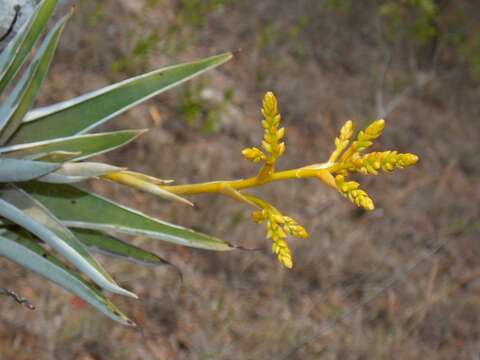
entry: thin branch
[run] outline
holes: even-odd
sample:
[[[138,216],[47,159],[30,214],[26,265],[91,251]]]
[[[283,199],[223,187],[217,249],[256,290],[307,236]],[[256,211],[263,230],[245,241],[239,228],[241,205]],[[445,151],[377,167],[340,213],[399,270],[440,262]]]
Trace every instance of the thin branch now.
[[[379,77],[377,82],[376,101],[377,114],[381,117],[383,117],[379,115],[384,113],[384,95],[386,78],[390,68],[392,62],[394,49],[393,51],[387,44],[384,38],[383,33],[381,21],[377,17],[376,22],[377,32],[381,46],[383,50],[384,54],[384,59],[382,69]]]
[[[397,40],[392,48],[387,43],[384,38],[381,21],[377,18],[376,24],[379,41],[384,54],[384,59],[382,69],[378,78],[375,97],[377,117],[380,118],[384,118],[394,110],[409,97],[415,94],[419,90],[429,83],[435,76],[435,69],[438,56],[438,47],[436,47],[433,56],[432,67],[429,72],[417,71],[414,84],[409,86],[401,92],[393,97],[386,105],[385,102],[385,88],[387,77],[393,61],[395,52],[396,54],[401,43]]]
[[[34,311],[35,307],[33,304],[32,305],[28,299],[22,297],[11,290],[3,288],[0,288],[0,295],[4,295],[8,296],[12,298],[19,304],[23,305],[29,309]]]
[[[435,76],[434,72],[428,73],[419,72],[416,77],[415,83],[405,89],[400,93],[393,97],[388,103],[388,104],[383,107],[383,112],[379,114],[379,118],[384,118],[396,108],[404,101],[409,97],[415,94],[419,90],[426,86]]]

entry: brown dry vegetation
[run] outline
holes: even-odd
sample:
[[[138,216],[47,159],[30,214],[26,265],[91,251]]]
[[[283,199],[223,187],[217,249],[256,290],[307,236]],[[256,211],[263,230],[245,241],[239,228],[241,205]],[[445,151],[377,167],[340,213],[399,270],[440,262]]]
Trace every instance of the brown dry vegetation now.
[[[5,359],[474,359],[480,352],[480,216],[479,164],[480,138],[480,88],[463,67],[446,57],[430,82],[406,98],[386,117],[387,125],[380,146],[417,153],[422,160],[416,167],[394,174],[360,180],[378,204],[374,213],[360,212],[338,194],[314,181],[298,181],[266,186],[256,191],[309,229],[310,239],[291,241],[296,266],[290,271],[283,270],[269,251],[263,228],[249,221],[250,209],[220,196],[193,197],[199,209],[195,210],[101,183],[91,184],[94,189],[163,219],[222,237],[230,242],[265,251],[214,253],[170,246],[140,238],[131,240],[161,254],[183,270],[184,282],[181,286],[174,273],[165,268],[145,268],[108,259],[104,262],[120,283],[140,295],[141,301],[115,299],[142,327],[142,333],[121,327],[74,300],[64,292],[7,261],[2,261],[1,285],[13,288],[36,304],[38,310],[28,311],[6,298],[1,301],[0,349]],[[345,119],[353,118],[360,127],[377,115],[376,93],[385,62],[385,46],[379,35],[378,21],[369,8],[371,2],[357,2],[348,13],[322,6],[323,1],[223,1],[224,5],[203,9],[204,13],[192,18],[185,10],[185,1],[84,1],[80,1],[76,15],[68,26],[43,93],[43,103],[64,99],[155,67],[230,50],[242,49],[235,60],[190,85],[168,93],[136,108],[108,125],[107,129],[148,127],[152,130],[132,145],[103,158],[163,178],[173,178],[179,183],[242,177],[255,173],[256,169],[240,157],[240,150],[260,140],[259,105],[262,94],[268,90],[276,91],[287,130],[287,151],[279,166],[287,168],[324,160],[332,148],[333,137]],[[415,81],[415,75],[430,68],[417,61],[419,55],[401,43],[393,54],[384,89],[385,103]],[[146,52],[134,55],[131,50],[151,33],[158,37]],[[191,103],[208,97],[189,125],[184,119]],[[214,119],[208,131],[204,130],[207,114]],[[397,279],[390,287],[373,298],[392,278]],[[423,261],[442,242],[446,245]],[[227,102],[221,100],[225,94],[234,94]]]

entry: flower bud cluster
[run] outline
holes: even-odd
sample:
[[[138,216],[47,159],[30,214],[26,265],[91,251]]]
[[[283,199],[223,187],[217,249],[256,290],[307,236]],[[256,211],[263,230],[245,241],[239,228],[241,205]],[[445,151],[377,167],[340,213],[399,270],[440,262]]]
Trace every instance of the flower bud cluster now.
[[[366,210],[373,210],[375,207],[373,201],[363,189],[359,189],[359,183],[355,181],[345,181],[345,177],[342,175],[337,175],[335,178],[336,185],[339,192],[350,200],[353,204]]]
[[[281,117],[279,113],[278,113],[277,100],[272,92],[267,92],[264,97],[261,111],[264,117],[261,123],[264,130],[264,135],[261,145],[265,152],[255,147],[244,149],[242,152],[243,156],[248,160],[255,162],[263,161],[267,164],[273,165],[277,159],[285,153],[285,143],[281,141],[285,134],[285,128],[280,127]]]
[[[418,160],[418,156],[408,153],[399,153],[396,151],[386,151],[384,152],[375,152],[369,153],[363,156],[354,156],[348,161],[344,163],[344,169],[352,173],[357,172],[366,175],[378,175],[378,170],[382,170],[386,172],[390,172],[396,169],[404,169],[404,168],[415,164]]]
[[[266,222],[267,230],[266,236],[272,240],[272,251],[277,257],[281,264],[288,268],[292,268],[293,264],[291,252],[286,241],[287,234],[299,238],[307,238],[308,234],[306,230],[293,219],[291,217],[285,216],[272,207],[253,212],[252,215],[252,219],[258,223]]]
[[[415,164],[419,158],[414,154],[391,151],[364,153],[383,132],[385,125],[385,121],[380,119],[373,122],[354,137],[353,121],[349,120],[343,125],[338,136],[335,140],[335,148],[326,162],[283,171],[276,171],[276,161],[285,152],[285,143],[282,141],[285,135],[285,128],[280,127],[281,117],[278,111],[277,99],[272,92],[267,92],[263,99],[261,112],[264,118],[261,123],[264,132],[261,146],[245,148],[241,153],[246,159],[255,163],[263,162],[263,166],[255,177],[249,179],[227,182],[229,186],[219,186],[220,191],[233,198],[262,209],[252,213],[252,219],[258,223],[266,223],[266,235],[272,242],[272,250],[281,264],[287,268],[293,268],[292,254],[286,241],[287,236],[292,236],[298,238],[308,238],[308,232],[293,219],[283,215],[271,205],[254,196],[239,192],[245,188],[262,185],[269,182],[287,179],[315,177],[327,185],[337,189],[339,193],[346,197],[355,205],[366,210],[372,210],[376,207],[367,192],[360,188],[360,184],[355,181],[350,181],[346,178],[351,174],[356,173],[364,175],[377,175],[379,171],[391,172],[396,169],[402,169]],[[203,185],[210,191],[218,184],[214,183],[207,183]]]
[[[416,155],[408,153],[399,153],[395,151],[373,152],[363,155],[360,153],[372,145],[373,141],[380,136],[385,126],[385,121],[381,119],[373,122],[363,131],[359,132],[355,140],[348,147],[353,131],[352,121],[347,121],[340,130],[340,135],[335,140],[335,149],[330,156],[329,160],[330,166],[328,170],[331,174],[335,176],[335,184],[338,191],[356,205],[367,210],[373,210],[375,207],[373,201],[365,191],[359,188],[359,183],[355,181],[346,181],[345,177],[352,173],[359,173],[365,175],[377,175],[379,170],[390,172],[396,169],[402,169],[414,164],[419,160]]]

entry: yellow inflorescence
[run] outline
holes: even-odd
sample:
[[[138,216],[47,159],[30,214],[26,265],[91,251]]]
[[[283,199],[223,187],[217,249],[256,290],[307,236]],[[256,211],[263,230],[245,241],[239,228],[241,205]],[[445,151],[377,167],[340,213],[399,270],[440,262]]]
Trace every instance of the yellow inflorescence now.
[[[264,97],[263,102],[262,113],[265,119],[261,122],[264,129],[264,135],[262,143],[262,147],[270,154],[266,161],[269,162],[273,162],[285,152],[285,143],[281,141],[285,133],[285,128],[280,128],[281,117],[278,111],[276,98],[272,92],[267,92]]]
[[[267,207],[263,209],[252,213],[253,220],[258,223],[266,222],[267,230],[266,236],[272,240],[272,252],[277,255],[279,262],[289,269],[293,267],[293,264],[291,252],[286,241],[287,234],[299,238],[307,238],[308,234],[306,230],[293,219],[291,217],[285,216],[272,207]]]
[[[349,140],[352,137],[353,129],[351,121],[347,121],[341,129],[340,134],[335,140],[335,149],[328,160],[331,164],[328,170],[333,175],[335,175],[335,183],[338,191],[356,205],[367,210],[373,210],[375,207],[373,201],[364,190],[359,189],[359,183],[355,181],[346,181],[345,177],[351,173],[360,173],[364,175],[377,175],[379,170],[390,172],[396,169],[401,169],[414,164],[418,161],[417,155],[406,153],[399,153],[396,151],[374,152],[363,155],[361,153],[372,145],[373,140],[377,139],[381,134],[385,126],[384,120],[376,120],[367,127],[364,131],[360,131],[355,139],[348,148]]]
[[[269,166],[268,171],[272,170],[276,160],[285,152],[285,143],[281,141],[285,134],[285,128],[280,128],[281,117],[279,113],[278,113],[277,100],[272,92],[267,92],[264,97],[261,111],[264,117],[262,121],[262,126],[264,130],[264,135],[261,145],[265,152],[255,147],[247,148],[242,151],[243,156],[248,160],[255,162],[263,161]]]
[[[354,137],[353,121],[349,120],[343,125],[338,136],[335,140],[335,148],[326,162],[301,167],[282,171],[276,171],[276,161],[285,152],[285,143],[282,141],[285,135],[285,128],[280,127],[281,119],[278,109],[277,100],[272,92],[267,92],[263,98],[262,107],[262,113],[264,118],[261,123],[264,131],[261,146],[245,148],[241,153],[247,160],[257,163],[262,162],[263,166],[257,175],[244,179],[225,181],[215,181],[203,183],[186,185],[159,185],[166,192],[159,194],[165,197],[173,195],[186,195],[217,192],[260,209],[252,213],[253,220],[258,223],[266,223],[266,235],[272,242],[272,250],[281,264],[287,268],[293,268],[292,254],[286,240],[287,236],[299,238],[308,238],[308,232],[293,219],[283,215],[273,206],[261,199],[245,193],[245,189],[262,185],[275,181],[303,178],[316,178],[328,186],[337,189],[339,193],[348,198],[353,204],[366,210],[373,210],[376,206],[365,190],[360,189],[360,184],[355,181],[350,181],[346,178],[353,173],[365,175],[377,175],[380,170],[388,172],[413,165],[418,161],[418,157],[414,154],[391,151],[364,153],[383,132],[385,125],[385,121],[381,119],[371,123],[365,130],[361,131]]]
[[[418,157],[416,155],[408,153],[399,153],[396,151],[386,151],[384,152],[374,152],[361,156],[354,156],[348,161],[343,164],[344,169],[349,172],[358,172],[364,175],[378,175],[378,170],[382,170],[386,172],[390,172],[396,169],[403,169],[406,167],[413,165],[418,161]]]

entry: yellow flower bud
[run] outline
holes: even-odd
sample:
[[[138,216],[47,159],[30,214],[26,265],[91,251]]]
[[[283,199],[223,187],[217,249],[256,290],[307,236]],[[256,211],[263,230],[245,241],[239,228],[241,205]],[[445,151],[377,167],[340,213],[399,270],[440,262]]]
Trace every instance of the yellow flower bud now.
[[[242,149],[242,154],[247,160],[255,162],[258,162],[265,159],[265,155],[264,154],[260,149],[253,147],[251,148],[247,148],[243,150]]]
[[[419,158],[417,155],[409,153],[405,153],[403,154],[399,154],[398,160],[398,164],[399,164],[403,167],[405,167],[413,165],[417,163],[419,159]]]
[[[278,258],[281,263],[287,268],[289,269],[293,268],[293,263],[289,249],[286,249],[289,251],[284,251],[278,254]]]
[[[350,120],[348,120],[342,127],[340,131],[340,136],[339,140],[343,141],[348,140],[350,139],[353,134],[353,122]]]
[[[267,152],[272,153],[272,145],[268,142],[264,140],[263,142],[262,140],[262,146]]]
[[[370,124],[365,130],[365,134],[366,138],[365,140],[373,140],[379,137],[381,134],[385,126],[385,122],[383,119],[379,119]]]
[[[268,92],[264,95],[263,102],[263,106],[262,110],[264,113],[265,117],[272,117],[276,115],[278,113],[277,108],[277,100],[275,96],[272,92]]]
[[[348,120],[342,127],[340,131],[340,135],[335,140],[335,149],[332,153],[329,158],[329,162],[335,162],[342,152],[345,150],[349,143],[351,137],[353,133],[353,124],[351,120]]]
[[[285,133],[285,128],[281,128],[276,132],[276,136],[277,140],[281,140],[284,137]]]
[[[260,223],[264,221],[265,219],[265,215],[264,211],[260,210],[259,211],[255,211],[251,214],[252,220],[256,222],[256,223]]]

